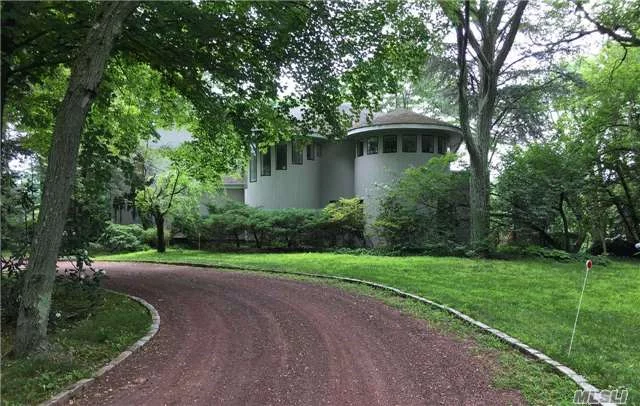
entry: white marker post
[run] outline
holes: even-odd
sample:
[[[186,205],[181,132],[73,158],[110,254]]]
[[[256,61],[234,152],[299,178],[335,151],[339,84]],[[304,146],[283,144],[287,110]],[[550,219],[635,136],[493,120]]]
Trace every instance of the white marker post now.
[[[576,329],[582,301],[587,281],[589,271],[592,267],[592,261],[587,259],[586,264],[586,272],[581,293],[577,312],[576,317],[573,328],[570,344],[568,354],[569,357],[571,352],[571,351]]]

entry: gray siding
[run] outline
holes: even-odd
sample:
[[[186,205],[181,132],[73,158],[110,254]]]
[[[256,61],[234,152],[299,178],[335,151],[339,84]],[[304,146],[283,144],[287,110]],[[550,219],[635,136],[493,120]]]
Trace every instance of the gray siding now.
[[[355,195],[354,188],[354,144],[350,141],[344,141],[340,143],[324,143],[322,146],[322,154],[320,184],[320,206],[324,207],[331,201],[337,200],[340,198],[350,198]]]
[[[291,164],[291,143],[287,143],[287,170],[276,170],[275,146],[271,146],[271,176],[261,176],[261,169],[262,161],[258,158],[258,174],[256,182],[248,182],[245,194],[245,203],[251,206],[268,209],[287,208],[293,207],[298,208],[318,208],[322,207],[320,203],[320,162],[325,156],[311,161],[307,160],[306,153],[303,154],[303,165],[295,165]]]
[[[382,136],[378,136],[379,146],[377,154],[367,155],[366,144],[363,156],[355,157],[355,169],[354,174],[355,194],[363,199],[365,204],[365,212],[368,223],[373,222],[379,211],[379,200],[384,193],[386,187],[401,175],[404,170],[412,166],[420,166],[425,164],[434,154],[421,152],[421,137],[418,137],[418,141],[417,152],[413,153],[407,152],[402,152],[401,137],[397,137],[398,144],[396,153],[383,153],[382,142]]]

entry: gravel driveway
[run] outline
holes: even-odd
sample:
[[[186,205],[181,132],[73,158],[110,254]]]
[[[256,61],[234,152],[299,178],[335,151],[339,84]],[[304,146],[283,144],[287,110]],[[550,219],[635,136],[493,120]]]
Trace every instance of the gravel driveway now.
[[[253,273],[224,272],[180,266],[145,264],[106,263],[97,265],[108,270],[107,287],[144,298],[156,307],[161,317],[161,326],[157,335],[141,349],[115,368],[98,379],[73,401],[74,405],[345,405],[487,405],[525,404],[519,392],[498,390],[490,386],[492,362],[475,354],[471,343],[443,335],[427,326],[426,322],[409,317],[373,299],[354,295],[332,287],[264,276]]]

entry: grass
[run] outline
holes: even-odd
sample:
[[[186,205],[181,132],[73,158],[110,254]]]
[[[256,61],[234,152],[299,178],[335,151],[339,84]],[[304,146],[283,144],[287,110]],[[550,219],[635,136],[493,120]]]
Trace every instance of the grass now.
[[[386,284],[414,293],[453,307],[479,320],[502,330],[567,365],[587,378],[589,382],[603,389],[624,387],[630,390],[628,404],[640,404],[640,263],[631,261],[612,261],[606,266],[595,265],[590,273],[571,356],[567,355],[571,332],[584,275],[584,265],[580,263],[561,263],[545,260],[517,260],[509,261],[435,257],[389,257],[319,253],[273,254],[235,254],[180,250],[173,250],[164,254],[148,251],[100,257],[108,260],[174,262],[306,272],[359,278]]]
[[[77,380],[90,377],[94,372],[146,333],[151,323],[151,317],[143,306],[123,295],[107,292],[102,296],[101,303],[89,317],[74,323],[60,325],[52,333],[49,338],[52,350],[46,356],[32,357],[24,359],[12,359],[6,355],[12,348],[12,335],[3,328],[2,343],[2,386],[1,391],[2,405],[36,404],[49,398]]]

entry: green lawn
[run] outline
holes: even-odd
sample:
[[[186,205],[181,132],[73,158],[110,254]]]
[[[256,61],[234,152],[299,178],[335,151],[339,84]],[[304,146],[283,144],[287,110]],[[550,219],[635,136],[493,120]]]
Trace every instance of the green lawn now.
[[[178,250],[173,250],[163,254],[150,251],[99,257],[103,260],[174,262],[294,271],[353,277],[387,284],[451,306],[479,320],[502,330],[576,370],[601,389],[625,387],[631,390],[628,404],[640,404],[640,264],[636,261],[612,261],[606,266],[595,265],[590,273],[571,357],[566,356],[584,274],[584,263],[560,263],[542,260],[517,260],[510,261],[431,257],[391,257],[321,253],[271,254],[233,254]]]
[[[6,356],[12,346],[12,333],[5,331],[2,335],[2,386],[1,391],[2,405],[19,405],[40,403],[59,392],[67,386],[81,379],[90,377],[97,370],[145,334],[151,323],[151,317],[148,312],[142,305],[123,295],[106,292],[101,303],[90,317],[69,325],[63,325],[56,329],[49,338],[52,348],[51,352],[44,356],[16,360]]]

